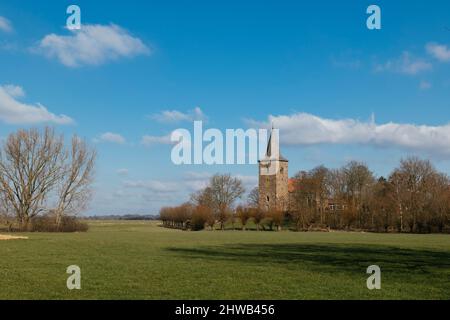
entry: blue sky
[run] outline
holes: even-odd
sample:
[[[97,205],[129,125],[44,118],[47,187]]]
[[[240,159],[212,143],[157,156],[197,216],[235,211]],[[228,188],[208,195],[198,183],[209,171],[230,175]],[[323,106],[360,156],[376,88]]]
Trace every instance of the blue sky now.
[[[446,1],[237,1],[19,1],[3,0],[0,4],[0,138],[19,128],[53,125],[67,136],[76,133],[95,145],[99,154],[96,173],[95,196],[88,214],[131,213],[156,213],[161,206],[188,200],[188,194],[201,186],[212,172],[229,172],[241,176],[249,188],[256,183],[257,167],[249,165],[219,166],[174,166],[170,160],[171,147],[163,138],[176,128],[192,128],[191,119],[205,119],[207,128],[245,128],[255,124],[263,126],[273,120],[280,129],[283,155],[290,159],[290,174],[322,164],[335,168],[350,160],[365,161],[377,175],[387,175],[403,157],[413,154],[432,159],[439,169],[450,173],[450,3]],[[71,3],[81,7],[82,29],[72,32],[64,28],[67,18],[66,9]],[[379,4],[382,14],[382,30],[366,29],[366,8],[371,4]]]

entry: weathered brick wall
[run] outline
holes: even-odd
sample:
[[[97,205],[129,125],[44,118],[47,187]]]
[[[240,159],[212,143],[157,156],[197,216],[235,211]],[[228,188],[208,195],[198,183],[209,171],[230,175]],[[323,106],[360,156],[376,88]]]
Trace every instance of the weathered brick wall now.
[[[259,168],[259,205],[260,209],[267,210],[277,209],[278,210],[287,210],[289,201],[288,184],[288,161],[277,161],[278,163],[273,162],[269,165],[274,166],[279,165],[275,175],[268,175],[262,174],[263,171],[267,171],[266,166],[268,162],[261,162]]]
[[[288,207],[289,196],[288,193],[288,162],[286,161],[280,161],[279,167],[279,171],[277,175],[276,182],[276,194],[277,198],[276,209],[279,210],[286,211]]]

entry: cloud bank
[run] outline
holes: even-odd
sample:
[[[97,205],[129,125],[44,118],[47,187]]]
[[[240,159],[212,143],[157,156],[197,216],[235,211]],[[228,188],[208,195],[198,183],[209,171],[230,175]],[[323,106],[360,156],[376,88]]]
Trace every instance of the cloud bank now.
[[[134,194],[139,196],[145,200],[161,202],[165,202],[168,204],[173,203],[173,201],[180,201],[180,199],[189,200],[190,194],[204,188],[208,185],[209,181],[213,174],[208,172],[187,171],[183,177],[176,181],[164,180],[166,181],[156,180],[126,180],[122,182],[122,188],[121,192],[128,194],[128,191],[133,190]],[[256,186],[258,181],[257,176],[234,175],[233,177],[239,178],[248,192]]]
[[[390,122],[382,124],[378,124],[373,120],[365,122],[355,119],[329,119],[306,113],[297,113],[292,115],[269,116],[268,122],[260,122],[250,121],[251,124],[263,127],[269,127],[272,122],[280,129],[280,143],[288,145],[306,145],[329,144],[359,144],[370,145],[380,147],[396,147],[418,152],[428,152],[434,154],[450,157],[450,124],[438,125],[437,126]]]
[[[24,98],[25,93],[22,87],[13,85],[0,85],[0,121],[10,124],[33,124],[42,123],[67,124],[73,123],[73,120],[69,117],[65,115],[56,115],[48,111],[46,107],[38,103],[34,105],[32,104],[27,104],[19,101],[19,98]]]

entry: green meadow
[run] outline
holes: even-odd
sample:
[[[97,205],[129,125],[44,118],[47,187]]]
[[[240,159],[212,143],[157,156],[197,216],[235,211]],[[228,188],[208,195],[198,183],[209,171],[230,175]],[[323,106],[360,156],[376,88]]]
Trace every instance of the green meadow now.
[[[0,240],[0,299],[450,299],[450,235],[434,234],[421,235],[336,232],[308,232],[207,231],[194,232],[166,229],[158,226],[158,222],[128,221],[93,221],[87,233],[52,234],[48,233],[26,233],[16,234],[29,237],[25,240]],[[381,268],[381,290],[368,290],[366,286],[366,267],[376,264]],[[68,290],[66,286],[67,275],[66,268],[70,265],[78,265],[81,269],[81,290]]]

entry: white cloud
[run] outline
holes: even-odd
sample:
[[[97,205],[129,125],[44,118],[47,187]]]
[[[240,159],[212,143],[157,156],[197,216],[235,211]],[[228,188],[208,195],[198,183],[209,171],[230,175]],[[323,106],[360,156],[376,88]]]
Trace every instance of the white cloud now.
[[[258,182],[258,177],[256,176],[250,176],[240,175],[236,175],[235,177],[241,180],[247,191],[257,186]]]
[[[426,81],[421,81],[419,85],[419,88],[422,90],[427,90],[431,88],[432,86],[432,84],[430,82]]]
[[[122,135],[115,133],[110,132],[106,132],[106,133],[101,134],[100,138],[95,141],[100,142],[107,142],[120,144],[124,144],[126,141],[126,140]]]
[[[153,192],[160,193],[166,193],[178,191],[180,187],[179,183],[175,182],[165,181],[151,180],[147,180],[149,181],[124,181],[124,187],[131,188],[136,188],[145,189]]]
[[[0,16],[0,31],[2,31],[8,33],[13,31],[12,25],[10,21],[4,17]]]
[[[2,121],[11,124],[32,124],[48,122],[48,123],[61,124],[68,124],[73,123],[73,120],[69,117],[65,115],[56,115],[48,111],[46,107],[38,103],[34,105],[20,102],[16,99],[26,96],[22,87],[13,85],[0,85],[0,121]]]
[[[195,180],[207,180],[211,178],[212,174],[209,172],[188,171],[187,171],[184,175],[185,178],[190,181]]]
[[[159,122],[164,123],[176,123],[185,121],[190,122],[200,120],[206,121],[207,117],[199,107],[195,107],[194,109],[187,112],[183,112],[176,110],[165,110],[159,113],[150,116],[150,118]]]
[[[141,144],[145,146],[150,146],[160,144],[173,144],[173,142],[171,140],[171,134],[163,136],[158,136],[144,135],[141,140]]]
[[[41,53],[51,58],[55,58],[65,65],[71,67],[76,67],[84,65],[99,65],[123,57],[132,57],[138,55],[150,53],[150,49],[138,38],[132,36],[124,29],[114,24],[106,25],[88,25],[84,24],[80,30],[70,30],[71,34],[66,36],[53,34],[46,35],[39,43],[37,47],[34,51]]]
[[[388,61],[382,64],[376,64],[374,68],[375,72],[387,72],[385,71],[399,73],[409,75],[415,75],[422,72],[428,71],[432,69],[432,64],[422,59],[414,58],[408,51],[404,51],[400,58],[388,60]]]
[[[263,127],[269,127],[270,123],[274,123],[276,128],[280,128],[280,143],[290,145],[342,144],[363,144],[384,147],[393,147],[404,148],[414,151],[423,151],[446,156],[450,156],[450,124],[438,126],[422,125],[389,122],[384,124],[376,124],[374,120],[365,122],[354,119],[328,119],[305,113],[299,113],[291,115],[270,116],[267,122],[253,123]]]
[[[176,181],[144,180],[128,180],[123,182],[123,187],[127,189],[135,189],[145,191],[142,195],[148,199],[152,198],[154,200],[168,200],[175,201],[179,204],[181,199],[188,200],[191,194],[208,186],[208,184],[213,174],[208,172],[186,172],[183,177]],[[258,180],[256,176],[235,175],[234,177],[241,179],[244,186],[248,191],[257,185]],[[155,194],[160,198],[153,198]]]
[[[14,85],[4,85],[3,88],[7,94],[8,94],[12,97],[17,98],[26,96],[25,95],[25,93],[22,87]]]
[[[184,173],[183,181],[184,185],[184,187],[190,192],[195,192],[204,188],[208,185],[209,181],[213,174],[209,172],[188,171]]]
[[[443,62],[449,62],[450,60],[450,49],[448,46],[440,44],[434,43],[427,43],[426,48],[427,52],[436,59]]]

